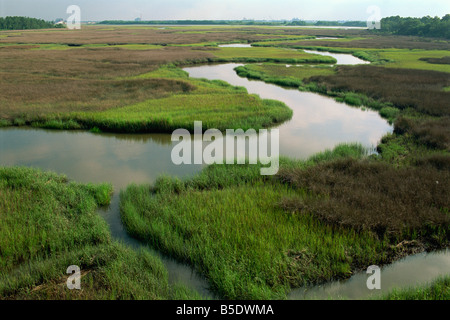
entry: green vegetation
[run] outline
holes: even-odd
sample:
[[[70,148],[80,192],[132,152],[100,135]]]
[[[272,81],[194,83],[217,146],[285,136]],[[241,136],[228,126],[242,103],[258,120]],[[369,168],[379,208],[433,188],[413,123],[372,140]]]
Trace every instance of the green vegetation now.
[[[377,55],[375,50],[364,50],[357,48],[343,48],[323,47],[315,45],[305,45],[300,42],[272,42],[268,43],[264,42],[258,42],[251,45],[258,47],[275,47],[300,51],[305,50],[325,51],[333,53],[341,53],[350,54],[363,60],[372,62],[379,63],[386,61],[382,59]],[[334,64],[337,62],[334,58],[327,56],[316,55],[314,56],[333,59],[333,61],[327,62],[322,62],[325,63]]]
[[[111,45],[105,44],[96,44],[94,45],[90,44],[82,45],[60,44],[32,44],[30,50],[67,50],[71,49],[92,48],[115,48],[131,50],[147,50],[158,49],[162,48],[162,46],[147,44],[116,44],[118,45],[112,44]],[[26,45],[29,46],[31,45]]]
[[[450,72],[450,66],[446,60],[449,50],[432,50],[428,48],[415,49],[411,48],[398,48],[393,47],[387,48],[375,48],[378,40],[373,40],[374,44],[372,48],[360,48],[356,47],[358,39],[347,39],[353,42],[347,42],[340,40],[322,40],[321,44],[327,43],[327,46],[314,45],[311,41],[289,41],[267,42],[257,42],[252,44],[252,46],[259,47],[271,47],[288,48],[300,50],[308,50],[325,51],[333,53],[339,53],[350,54],[361,59],[372,62],[373,65],[377,65],[393,68],[401,68],[427,70],[431,70],[443,72]],[[337,47],[338,44],[349,44],[345,47]]]
[[[381,19],[381,24],[382,28],[375,31],[380,32],[398,35],[405,35],[412,36],[410,35],[430,37],[436,37],[450,39],[450,13],[441,18],[427,16],[420,18],[410,18],[412,17],[403,18],[399,16],[392,16]]]
[[[313,25],[318,26],[337,26],[356,27],[367,27],[367,22],[363,21],[347,21],[343,22],[339,21],[327,21],[319,20]]]
[[[441,185],[442,190],[431,193],[429,199],[423,201],[419,194],[435,183],[436,175],[443,184],[449,172],[443,173],[434,168],[421,169],[408,167],[398,171],[386,164],[361,159],[366,152],[358,145],[344,145],[305,161],[293,161],[285,159],[281,162],[280,173],[274,177],[259,176],[259,166],[231,165],[212,165],[194,178],[183,181],[162,176],[153,186],[129,186],[121,195],[121,211],[123,222],[131,235],[181,260],[193,264],[206,276],[223,297],[234,299],[262,299],[285,298],[290,288],[348,277],[356,270],[372,263],[383,264],[408,253],[408,248],[396,245],[404,240],[413,240],[423,246],[443,246],[449,242],[448,185]],[[389,184],[393,179],[398,179],[405,188],[397,189],[398,184]],[[379,197],[386,201],[387,207],[380,207]],[[400,210],[396,210],[400,199],[404,199]],[[395,198],[389,197],[392,192],[399,193]],[[415,212],[412,216],[404,215],[404,212]]]
[[[450,64],[450,56],[443,56],[445,57],[435,58],[431,57],[421,58],[418,60],[429,62],[427,63],[436,64]]]
[[[51,22],[47,22],[41,19],[32,18],[15,16],[8,16],[4,18],[0,16],[0,30],[15,30],[36,29],[57,28],[64,27],[60,25],[56,25]]]
[[[329,75],[334,73],[334,68],[327,66],[310,66],[306,65],[298,66],[289,66],[277,64],[272,64],[264,63],[266,64],[254,65],[246,65],[235,68],[235,70],[239,76],[253,79],[262,80],[262,81],[288,87],[303,87],[303,80],[312,76],[325,75]]]
[[[356,95],[349,100],[345,99],[347,103],[360,103],[378,111],[382,115],[389,118],[394,124],[396,137],[384,139],[378,147],[382,154],[392,160],[397,151],[399,152],[396,157],[402,161],[408,162],[418,156],[438,152],[450,152],[449,132],[450,122],[448,104],[450,93],[443,90],[449,83],[448,73],[422,70],[385,68],[370,66],[339,66],[335,75],[311,77],[306,81],[322,89],[324,93],[335,95]],[[373,79],[384,79],[374,83]],[[389,147],[384,143],[394,143]]]
[[[305,36],[301,38],[291,39],[285,38],[287,39],[272,39],[270,45],[274,45],[282,47],[290,47],[290,44],[297,46],[298,44],[300,47],[301,43],[299,40],[312,40],[316,41],[337,42],[350,42],[352,41],[365,39],[366,38],[358,37],[341,37],[334,39],[324,39],[313,37],[307,36]],[[267,45],[266,41],[261,41],[260,39],[260,41],[252,43],[252,46],[259,47],[263,46],[267,46]]]
[[[50,114],[37,120],[31,118],[23,119],[15,125],[31,124],[32,126],[57,129],[90,129],[95,127],[103,131],[126,132],[171,132],[180,127],[193,130],[194,121],[202,119],[204,128],[215,128],[223,130],[228,128],[257,129],[271,126],[289,119],[292,115],[292,110],[281,102],[270,100],[262,100],[257,96],[248,94],[245,88],[234,87],[222,81],[196,80],[189,80],[187,73],[177,68],[168,66],[161,68],[153,73],[142,75],[135,79],[126,80],[130,83],[135,82],[159,80],[157,76],[161,75],[179,82],[186,93],[175,94],[167,97],[156,98],[132,105],[99,112],[69,112],[64,115],[54,115]]]
[[[167,299],[198,298],[197,295],[178,285],[174,286],[169,285],[167,272],[159,259],[145,251],[137,252],[111,240],[108,227],[103,219],[96,213],[97,207],[109,204],[112,191],[110,184],[87,185],[70,182],[63,176],[33,169],[15,168],[0,168],[0,244],[0,299]],[[67,277],[66,270],[70,265],[78,265],[81,269],[82,278],[81,282],[82,290],[69,290],[66,286]]]
[[[419,112],[434,116],[445,116],[449,114],[448,104],[449,94],[441,89],[449,85],[449,81],[448,73],[422,70],[385,68],[363,65],[358,66],[340,66],[336,68],[336,74],[331,76],[321,76],[311,77],[308,81],[316,83],[319,86],[324,86],[327,91],[340,92],[356,92],[384,102],[390,102],[397,108],[401,110],[412,108]],[[383,79],[383,81],[373,81],[373,79]]]
[[[399,109],[393,107],[390,102],[385,102],[369,97],[365,94],[346,91],[328,90],[326,86],[309,80],[309,78],[321,76],[331,76],[336,74],[336,68],[327,66],[288,66],[277,64],[263,64],[261,65],[250,65],[240,66],[235,69],[238,75],[244,77],[251,79],[256,79],[286,87],[293,87],[303,91],[310,91],[328,95],[334,97],[336,101],[343,102],[351,106],[366,107],[379,111],[380,115],[385,118],[392,124],[400,113]]]
[[[381,297],[382,299],[389,300],[442,300],[446,301],[450,300],[450,276],[442,277],[435,280],[428,284],[405,289],[395,289],[391,292]]]
[[[301,51],[284,49],[285,48],[252,48],[254,47],[246,48],[242,48],[224,47],[217,51],[213,51],[214,55],[219,58],[216,62],[273,62],[296,63],[323,63],[332,64],[336,62],[335,58],[314,55],[305,53]]]
[[[387,61],[389,61],[383,65],[386,67],[395,68],[420,69],[421,70],[431,70],[450,73],[450,65],[445,63],[445,57],[449,55],[449,51],[443,50],[407,50],[403,49],[399,50],[394,50],[379,50],[377,53],[379,57]],[[432,63],[437,61],[442,63]]]

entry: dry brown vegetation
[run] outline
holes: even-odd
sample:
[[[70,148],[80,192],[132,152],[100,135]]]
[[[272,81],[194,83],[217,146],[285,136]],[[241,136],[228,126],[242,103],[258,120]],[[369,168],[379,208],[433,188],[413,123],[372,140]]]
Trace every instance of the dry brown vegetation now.
[[[206,42],[231,42],[235,41],[248,42],[253,42],[280,37],[288,37],[297,35],[324,36],[346,36],[365,35],[370,34],[364,30],[324,29],[290,28],[234,27],[191,27],[187,28],[177,27],[169,27],[166,29],[160,29],[154,26],[91,26],[85,27],[80,30],[50,29],[46,30],[1,32],[8,37],[0,38],[0,43],[33,43],[90,44],[100,43],[113,44],[140,43],[145,44],[190,44]]]
[[[256,28],[202,28],[198,29],[190,28],[187,32],[181,28],[161,30],[155,27],[122,27],[97,26],[95,27],[86,27],[76,31],[64,30],[47,30],[30,32],[24,31],[19,34],[14,33],[6,38],[0,39],[0,43],[50,43],[73,44],[94,44],[98,43],[115,44],[157,44],[161,45],[168,44],[190,44],[206,42],[258,41],[273,37],[273,30],[264,35],[264,31]]]
[[[428,63],[435,64],[450,64],[450,56],[444,56],[446,57],[438,58],[421,58],[418,60],[427,61]]]
[[[17,49],[5,47],[0,51],[0,69],[2,73],[9,73],[24,74],[24,77],[33,74],[70,78],[76,77],[79,78],[110,79],[118,77],[123,77],[135,75],[151,71],[156,69],[158,65],[168,63],[202,59],[212,57],[212,55],[204,52],[191,50],[190,48],[180,47],[168,47],[159,49],[145,50],[128,50],[116,48],[81,48],[70,50],[46,50],[41,51],[37,50]]]
[[[2,99],[0,107],[0,118],[13,120],[24,115],[28,118],[35,118],[43,117],[49,113],[59,113],[79,111],[103,111],[111,108],[123,106],[152,98],[161,98],[177,92],[186,92],[192,90],[193,86],[186,82],[166,79],[150,79],[128,80],[103,80],[67,79],[63,81],[52,79],[37,79],[36,75],[24,80],[16,75],[0,75],[0,80],[7,83],[0,88]],[[21,81],[20,94],[18,94],[17,81]]]
[[[419,144],[424,145],[430,148],[439,149],[450,151],[450,117],[447,116],[442,118],[430,120],[420,120],[401,117],[395,122],[395,133],[402,134],[406,133],[410,134],[416,139]]]
[[[358,92],[380,101],[393,103],[400,110],[412,109],[426,115],[442,118],[424,120],[423,116],[412,119],[401,117],[395,122],[395,132],[399,134],[410,133],[418,144],[435,149],[443,149],[450,150],[450,110],[449,105],[450,93],[441,90],[450,85],[450,78],[447,73],[441,72],[411,69],[392,69],[370,66],[339,66],[335,75],[331,76],[319,76],[310,78],[309,81],[314,81],[332,91],[345,92]]]
[[[290,42],[282,43],[283,46],[317,46],[322,47],[345,48],[357,48],[368,49],[372,48],[379,49],[390,49],[394,48],[399,49],[413,49],[436,50],[450,50],[450,42],[442,40],[442,41],[426,38],[407,36],[377,36],[369,34],[368,35],[366,30],[365,33],[361,32],[355,35],[358,37],[366,37],[363,39],[357,39],[350,41],[335,41],[313,40],[304,40],[296,42]],[[331,34],[328,36],[332,36],[332,32]],[[335,36],[339,34],[335,34]]]
[[[99,111],[122,106],[153,98],[162,97],[170,93],[185,92],[191,90],[192,86],[185,82],[165,79],[159,80],[142,79],[138,80],[117,79],[121,77],[125,78],[154,70],[161,64],[191,60],[202,59],[208,57],[208,53],[201,52],[182,47],[168,47],[160,49],[144,50],[127,50],[111,48],[92,49],[82,48],[70,50],[29,50],[28,46],[14,47],[5,47],[0,50],[0,118],[7,119],[12,119],[22,114],[40,115],[51,112],[59,112],[95,110]]]
[[[296,188],[305,188],[314,195],[305,199],[299,198],[287,198],[281,203],[282,207],[291,212],[300,213],[312,213],[320,219],[332,225],[351,227],[360,230],[370,230],[374,232],[381,238],[385,236],[395,239],[404,235],[426,237],[432,234],[442,237],[438,241],[450,240],[449,226],[450,222],[450,199],[447,194],[450,189],[450,157],[446,156],[435,157],[421,160],[420,167],[409,167],[397,168],[385,163],[351,159],[337,160],[304,169],[282,169],[278,175],[280,180],[291,185]],[[436,164],[443,167],[448,170],[440,170],[436,168]],[[427,239],[434,242],[437,238]]]
[[[74,30],[54,29],[48,30],[8,31],[0,32],[0,118],[6,120],[38,118],[44,119],[46,114],[64,113],[70,111],[102,111],[164,96],[173,93],[190,91],[192,86],[183,81],[163,80],[127,80],[127,78],[150,72],[165,64],[187,64],[197,62],[207,62],[216,58],[213,54],[215,48],[188,45],[213,42],[258,41],[279,36],[286,36],[285,31],[271,28],[173,28],[161,30],[156,27],[125,27],[95,26]],[[116,44],[157,44],[161,47],[141,48],[137,50],[107,46]],[[302,34],[298,29],[295,33],[288,32],[287,36]],[[182,44],[187,46],[171,46],[167,44]]]
[[[365,94],[374,99],[392,103],[400,109],[413,108],[419,111],[430,115],[439,116],[450,115],[449,105],[450,97],[450,93],[442,91],[443,88],[450,85],[450,78],[448,73],[413,69],[391,69],[364,65],[362,66],[338,66],[336,75],[330,76],[322,76],[312,77],[309,81],[315,81],[333,91],[352,91]]]

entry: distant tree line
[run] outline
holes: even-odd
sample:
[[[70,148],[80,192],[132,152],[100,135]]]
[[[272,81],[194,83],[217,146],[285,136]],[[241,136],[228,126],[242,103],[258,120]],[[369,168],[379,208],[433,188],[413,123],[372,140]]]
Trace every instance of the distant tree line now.
[[[116,20],[107,20],[105,21],[99,22],[99,24],[120,25],[138,24],[145,25],[278,25],[280,22],[259,21],[249,20],[160,20],[138,21]]]
[[[427,17],[417,18],[394,16],[381,19],[381,29],[376,31],[384,33],[388,33],[398,35],[410,35],[415,36],[436,37],[450,39],[450,14],[446,14],[443,18],[426,16]]]
[[[114,20],[108,20],[100,22],[99,24],[120,25],[138,24],[147,25],[255,25],[268,26],[272,25],[281,26],[345,26],[366,27],[366,21],[349,21],[345,22],[333,21],[318,21],[313,23],[297,19],[290,21],[284,20],[274,21],[252,20],[160,20],[138,21]]]
[[[15,16],[9,16],[4,18],[0,16],[0,30],[14,30],[37,29],[51,28],[60,27],[65,27],[62,25],[56,25],[52,22],[48,22],[41,19],[32,18]]]
[[[336,21],[318,21],[313,25],[318,26],[338,26],[357,27],[367,27],[367,22],[363,21],[348,21],[344,22]]]

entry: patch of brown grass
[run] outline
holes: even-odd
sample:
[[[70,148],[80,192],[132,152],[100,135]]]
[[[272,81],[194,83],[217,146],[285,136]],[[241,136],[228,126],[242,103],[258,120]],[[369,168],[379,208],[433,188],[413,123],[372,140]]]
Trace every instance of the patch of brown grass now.
[[[183,81],[163,79],[104,80],[84,79],[74,79],[42,78],[38,76],[30,76],[25,78],[17,74],[0,74],[0,82],[5,83],[0,88],[0,95],[2,99],[0,106],[0,117],[6,119],[13,119],[25,115],[29,117],[44,116],[49,113],[60,113],[76,111],[101,111],[155,98],[161,98],[177,92],[187,92],[193,90],[195,86]]]
[[[432,64],[450,64],[450,56],[444,56],[446,57],[438,58],[420,58],[419,60],[425,61]]]
[[[401,117],[395,122],[395,133],[402,134],[409,133],[416,139],[419,144],[423,144],[430,148],[438,149],[442,149],[450,151],[450,117],[438,118],[440,119],[422,120],[417,120]]]
[[[402,49],[413,49],[436,50],[450,50],[450,41],[438,41],[434,39],[420,37],[404,36],[390,36],[388,35],[378,36],[361,32],[353,35],[367,37],[364,39],[357,39],[350,41],[337,41],[315,40],[304,40],[296,42],[289,42],[282,44],[286,46],[317,46],[324,47],[347,48],[357,48],[368,49],[372,48],[379,49],[387,49],[391,48]],[[334,36],[331,32],[329,36]]]
[[[450,203],[450,170],[437,170],[433,163],[443,164],[447,168],[450,160],[447,155],[445,158],[423,160],[419,167],[412,167],[396,168],[385,163],[365,161],[351,159],[337,160],[304,169],[281,169],[277,176],[280,180],[291,185],[296,188],[303,188],[307,190],[313,195],[306,198],[294,198],[284,199],[281,204],[284,209],[298,214],[305,213],[311,213],[329,224],[354,228],[358,230],[370,230],[382,237],[395,238],[406,235],[412,237],[414,234],[425,238],[432,234],[430,241],[450,241],[450,217],[449,213]],[[442,239],[437,239],[436,233],[440,235]]]
[[[85,26],[80,30],[56,29],[26,31],[28,30],[21,31],[20,34],[3,32],[2,35],[9,35],[5,38],[0,38],[0,43],[14,43],[33,44],[40,43],[44,44],[55,43],[76,45],[101,43],[114,45],[117,44],[157,44],[161,45],[176,44],[190,44],[206,42],[230,42],[234,41],[251,42],[274,38],[274,34],[283,35],[294,35],[303,34],[303,31],[297,30],[293,32],[284,33],[272,28],[248,27],[230,27],[219,28],[215,27],[205,28],[188,28],[184,29],[176,28],[159,29],[155,27],[107,26]]]
[[[450,78],[447,73],[434,71],[410,69],[400,69],[371,66],[338,66],[336,75],[326,76],[318,76],[310,78],[309,81],[317,82],[329,90],[346,92],[351,91],[362,93],[374,99],[392,103],[400,109],[413,108],[419,111],[430,115],[439,116],[443,116],[450,115],[449,103],[450,99],[450,92],[445,92],[441,89],[450,85]]]
[[[167,79],[149,79],[127,80],[126,78],[155,70],[161,64],[184,61],[188,59],[194,60],[209,57],[209,53],[198,51],[193,51],[188,48],[176,47],[153,50],[125,50],[110,48],[66,50],[49,50],[45,51],[7,48],[0,51],[0,118],[7,119],[12,119],[20,115],[43,115],[49,113],[75,111],[100,111],[115,107],[124,106],[149,99],[163,97],[173,93],[190,91],[194,88],[186,82]]]

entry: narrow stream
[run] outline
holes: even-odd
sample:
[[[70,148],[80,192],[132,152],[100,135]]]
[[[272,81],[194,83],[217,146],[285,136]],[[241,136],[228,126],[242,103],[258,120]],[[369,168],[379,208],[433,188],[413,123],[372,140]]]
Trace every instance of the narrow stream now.
[[[177,166],[172,163],[170,155],[172,147],[170,135],[164,134],[94,134],[84,131],[61,131],[25,128],[2,128],[0,132],[0,166],[26,166],[49,170],[65,175],[72,180],[85,183],[90,182],[94,183],[109,182],[113,185],[114,193],[109,207],[98,210],[108,224],[113,238],[136,249],[141,248],[147,249],[159,256],[168,271],[170,283],[181,283],[199,292],[203,297],[212,299],[217,298],[209,289],[209,285],[205,278],[188,265],[178,262],[174,259],[150,248],[146,245],[128,235],[121,221],[119,206],[119,192],[131,183],[143,184],[155,182],[156,178],[163,174],[181,177],[185,177],[195,174],[202,169],[202,165],[182,166]]]
[[[280,137],[280,155],[300,159],[304,159],[318,152],[334,148],[338,143],[351,142],[359,142],[367,148],[375,148],[382,136],[394,129],[374,111],[350,107],[344,103],[340,103],[328,97],[309,92],[302,92],[296,89],[288,89],[275,85],[239,77],[233,69],[243,64],[226,63],[222,64],[184,68],[192,78],[205,78],[209,80],[222,80],[235,86],[244,86],[250,94],[256,94],[265,99],[272,99],[284,102],[294,111],[292,119],[278,126]]]
[[[173,145],[169,134],[95,134],[77,131],[56,131],[21,127],[0,129],[0,166],[31,166],[67,175],[70,179],[81,182],[112,182],[115,191],[111,205],[99,211],[110,227],[113,238],[135,248],[148,248],[160,257],[168,270],[170,283],[180,282],[197,291],[206,298],[218,298],[211,291],[205,278],[197,273],[193,268],[149,248],[128,235],[121,221],[119,209],[119,191],[131,183],[153,183],[158,176],[165,174],[181,177],[191,176],[203,169],[202,165],[190,165],[178,166],[173,164],[170,157]],[[392,131],[392,127],[375,112],[353,108],[329,98],[317,94],[288,89],[257,81],[251,81],[238,77],[233,69],[239,64],[222,64],[185,68],[191,77],[223,80],[233,85],[246,87],[249,93],[260,95],[263,99],[275,99],[285,102],[294,112],[293,118],[277,127],[280,131],[280,155],[302,159],[343,142],[359,142],[368,148],[375,147],[383,135]],[[293,291],[290,297],[294,299],[311,297],[309,293],[305,296],[305,288]],[[448,251],[442,255],[446,260],[447,268],[437,267],[437,274],[448,273]],[[412,268],[417,265],[420,258],[407,258],[404,263]],[[319,288],[307,289],[314,296],[323,291]],[[325,289],[323,294],[327,296],[333,289]],[[347,283],[360,280],[350,280],[341,285],[345,287]],[[350,284],[345,293],[353,290]],[[404,284],[412,283],[410,278]],[[411,275],[413,280],[419,276]],[[356,293],[356,297],[363,297]],[[396,270],[395,264],[391,267]],[[329,284],[334,288],[335,284]]]
[[[326,52],[310,50],[302,50],[307,53],[322,55],[325,56],[329,56],[335,58],[337,61],[336,65],[347,65],[366,64],[370,64],[370,62],[361,59],[353,56],[354,55],[348,54],[342,54]]]
[[[354,300],[375,298],[387,293],[396,288],[407,288],[416,285],[423,285],[429,283],[434,280],[439,276],[450,275],[450,249],[433,252],[416,254],[397,261],[381,269],[381,289],[369,290],[366,284],[369,275],[364,272],[357,273],[349,279],[344,281],[336,281],[323,285],[306,288],[301,288],[293,290],[287,298],[292,300],[333,299],[350,299]]]

